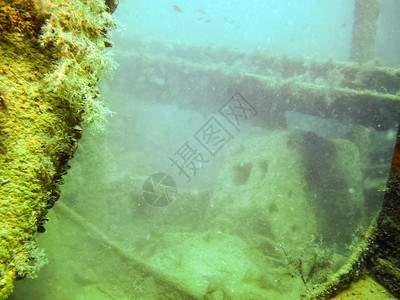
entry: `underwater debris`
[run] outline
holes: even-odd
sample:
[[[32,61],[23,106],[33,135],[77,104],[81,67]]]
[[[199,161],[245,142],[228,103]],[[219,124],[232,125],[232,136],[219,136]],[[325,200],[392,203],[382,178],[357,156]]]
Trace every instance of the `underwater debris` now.
[[[205,11],[201,9],[198,9],[194,11],[195,13],[200,15],[204,15],[207,13]]]
[[[183,10],[177,5],[172,5],[173,10],[180,13],[183,13]]]
[[[323,282],[331,272],[330,268],[334,249],[326,247],[321,238],[317,240],[314,236],[302,247],[297,249],[288,248],[284,243],[277,243],[277,244],[275,249],[283,255],[286,261],[288,270],[292,275],[300,277],[304,285],[308,287],[313,284]]]

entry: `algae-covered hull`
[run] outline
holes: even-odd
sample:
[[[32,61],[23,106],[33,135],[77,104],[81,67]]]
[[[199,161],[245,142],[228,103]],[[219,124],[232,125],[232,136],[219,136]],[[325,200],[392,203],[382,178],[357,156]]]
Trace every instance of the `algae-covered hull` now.
[[[46,261],[43,252],[37,249],[34,239],[36,233],[43,231],[47,212],[59,197],[58,185],[68,168],[68,160],[73,157],[81,131],[79,124],[85,118],[93,123],[99,121],[98,117],[107,113],[100,102],[96,99],[98,92],[95,86],[101,71],[110,67],[104,53],[106,40],[104,33],[115,25],[107,12],[107,8],[102,1],[16,1],[0,1],[0,121],[0,299],[5,297],[12,291],[14,279],[36,276],[36,272]]]

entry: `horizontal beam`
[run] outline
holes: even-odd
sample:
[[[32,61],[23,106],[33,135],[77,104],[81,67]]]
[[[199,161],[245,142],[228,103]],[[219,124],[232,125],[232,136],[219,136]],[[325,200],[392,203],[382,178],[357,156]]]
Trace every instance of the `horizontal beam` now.
[[[200,111],[213,111],[228,99],[234,92],[238,91],[255,106],[259,114],[258,123],[271,127],[284,126],[284,111],[294,111],[319,117],[328,118],[382,130],[395,128],[400,116],[400,96],[397,91],[400,86],[400,73],[393,69],[366,67],[358,67],[354,64],[314,61],[298,58],[276,57],[275,63],[271,57],[256,58],[252,55],[241,55],[240,61],[249,63],[240,67],[237,62],[228,65],[224,60],[219,62],[215,57],[212,61],[210,53],[205,60],[210,63],[201,62],[196,58],[177,57],[173,52],[163,52],[159,54],[138,52],[118,53],[120,65],[119,73],[124,74],[124,80],[119,88],[143,97]]]

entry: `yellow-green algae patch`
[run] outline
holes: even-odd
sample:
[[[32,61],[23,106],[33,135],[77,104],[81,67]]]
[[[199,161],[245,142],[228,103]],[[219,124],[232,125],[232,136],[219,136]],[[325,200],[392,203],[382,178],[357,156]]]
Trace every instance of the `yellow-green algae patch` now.
[[[369,276],[358,281],[351,284],[350,288],[342,292],[336,296],[330,299],[335,300],[353,300],[357,299],[372,300],[397,299],[390,294],[387,290]]]
[[[67,162],[74,154],[81,131],[78,125],[83,119],[89,120],[98,129],[102,124],[97,120],[104,118],[107,111],[97,99],[98,91],[95,86],[101,71],[110,67],[109,60],[104,54],[105,44],[109,43],[104,33],[113,27],[114,23],[103,2],[99,0],[88,0],[66,1],[59,0],[45,1],[8,1],[0,0],[0,93],[0,299],[6,298],[12,292],[14,279],[35,276],[35,272],[45,261],[42,252],[37,250],[34,240],[35,233],[42,230],[47,211],[59,197],[57,185],[68,167]]]

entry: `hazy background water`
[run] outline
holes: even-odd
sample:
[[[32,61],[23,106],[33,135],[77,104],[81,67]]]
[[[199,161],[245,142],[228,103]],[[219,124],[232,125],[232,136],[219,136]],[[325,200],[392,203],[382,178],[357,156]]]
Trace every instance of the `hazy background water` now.
[[[246,51],[265,50],[273,54],[288,54],[323,57],[338,60],[348,60],[350,56],[354,2],[349,0],[319,0],[285,1],[276,0],[262,1],[204,1],[200,0],[190,1],[132,1],[122,0],[115,14],[121,25],[122,35],[162,41],[172,41],[180,43],[223,47],[227,46]],[[400,46],[398,42],[400,34],[400,22],[398,17],[400,10],[397,0],[382,0],[378,32],[377,57],[390,64],[399,64],[399,59],[397,54],[400,50]]]

